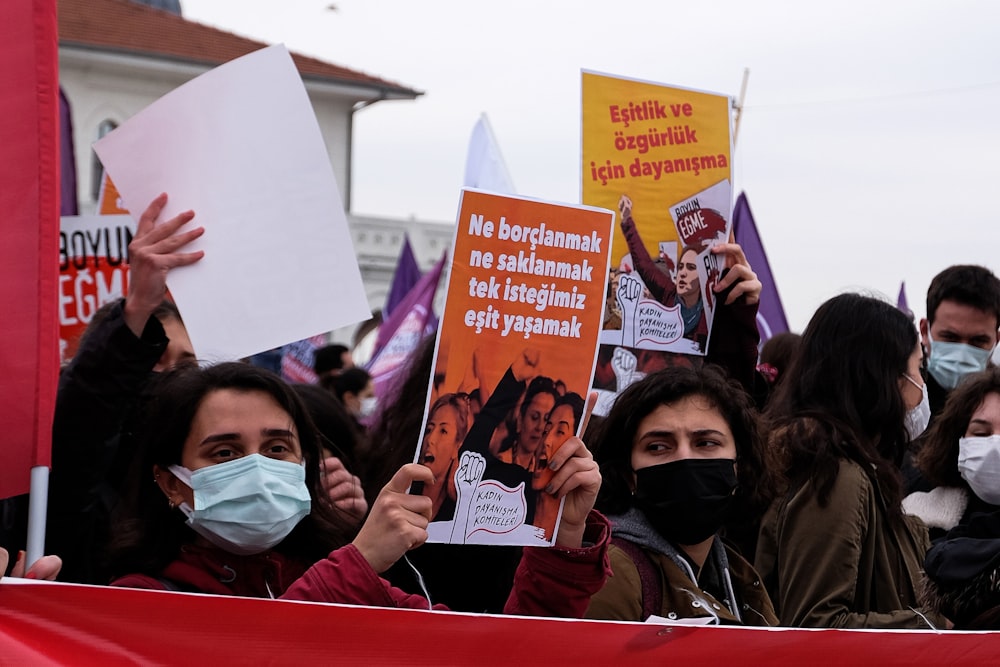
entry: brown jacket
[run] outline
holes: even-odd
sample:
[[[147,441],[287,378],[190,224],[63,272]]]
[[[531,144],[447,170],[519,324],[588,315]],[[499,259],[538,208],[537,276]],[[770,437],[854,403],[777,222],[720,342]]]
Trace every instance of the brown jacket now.
[[[649,550],[644,550],[660,573],[663,596],[661,616],[671,619],[698,618],[717,616],[723,624],[740,624],[725,604],[699,588],[668,556]],[[638,569],[628,554],[613,544],[609,547],[612,575],[603,588],[591,598],[586,618],[608,620],[642,621],[642,587]],[[775,626],[778,620],[764,586],[753,567],[735,551],[726,546],[726,553],[729,563],[730,575],[744,625]]]
[[[807,483],[774,502],[762,520],[755,562],[774,601],[782,624],[789,626],[844,628],[928,628],[928,623],[915,610],[923,560],[929,546],[926,527],[915,517],[905,516],[900,520],[890,520],[885,501],[873,477],[854,461],[842,460],[827,506],[821,508],[812,485]],[[934,627],[943,627],[945,621],[936,614],[924,613]]]

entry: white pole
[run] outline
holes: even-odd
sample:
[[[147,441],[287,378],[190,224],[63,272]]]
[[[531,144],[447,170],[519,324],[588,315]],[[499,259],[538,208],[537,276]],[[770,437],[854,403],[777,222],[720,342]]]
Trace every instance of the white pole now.
[[[749,68],[745,68],[744,70],[742,82],[739,99],[736,103],[736,114],[734,122],[734,129],[733,144],[736,144],[738,138],[740,123],[743,111],[749,74]]]
[[[25,571],[33,564],[44,555],[49,473],[48,466],[36,466],[31,469],[30,478],[28,525],[25,567]]]

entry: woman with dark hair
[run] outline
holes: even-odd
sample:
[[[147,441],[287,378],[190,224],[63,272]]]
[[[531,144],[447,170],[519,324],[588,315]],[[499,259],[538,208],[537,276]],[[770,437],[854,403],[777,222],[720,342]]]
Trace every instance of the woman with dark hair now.
[[[365,523],[355,535],[330,502],[320,480],[321,448],[313,425],[296,393],[274,374],[237,362],[205,368],[189,367],[169,372],[157,381],[143,412],[146,418],[139,439],[141,454],[131,476],[132,490],[117,537],[115,566],[120,576],[112,585],[379,606],[428,608],[430,601],[393,588],[378,575],[427,538],[431,500],[406,493],[411,484],[432,481],[431,470],[417,464],[403,465],[379,494]],[[575,510],[557,539],[560,549],[525,550],[506,608],[510,613],[579,616],[592,592],[604,582],[601,525],[585,522],[600,482],[595,463],[581,456],[566,456],[555,462],[558,472],[553,484]],[[581,547],[585,540],[599,544],[595,547]]]
[[[449,393],[438,398],[430,409],[420,455],[420,463],[428,467],[434,474],[434,481],[424,486],[424,494],[432,499],[433,504],[431,516],[433,521],[445,521],[453,519],[456,497],[454,476],[459,450],[472,422],[469,399],[466,394]]]
[[[517,386],[513,392],[504,392],[508,384],[500,383],[491,394],[494,406],[503,397],[511,396],[517,404],[512,423],[508,425],[509,433],[502,442],[497,453],[497,459],[505,463],[515,464],[532,473],[536,471],[542,452],[542,440],[548,416],[559,396],[553,379],[543,376],[535,376],[527,385],[522,393]],[[488,405],[492,406],[489,399],[483,409]]]
[[[595,445],[603,479],[597,505],[612,521],[611,565],[614,575],[590,603],[588,618],[642,621],[653,615],[671,618],[699,618],[715,624],[777,625],[777,617],[755,570],[736,551],[725,545],[719,535],[731,507],[743,503],[759,504],[772,484],[770,466],[758,432],[755,413],[748,395],[715,366],[698,369],[677,367],[660,370],[629,386],[618,398],[596,437]]]
[[[353,367],[347,369],[336,375],[328,376],[322,380],[324,387],[331,389],[361,428],[362,421],[373,416],[377,407],[373,380],[370,374],[362,368]]]
[[[552,472],[548,467],[548,463],[563,444],[577,433],[584,412],[585,400],[576,392],[568,392],[558,397],[547,417],[537,466],[532,478],[532,488],[537,491],[542,491],[551,482]],[[534,520],[536,525],[544,529],[546,539],[550,539],[555,526],[560,501],[546,493],[538,493]]]
[[[345,407],[335,397],[331,392],[318,385],[299,383],[290,385],[302,402],[316,427],[323,456],[321,463],[323,486],[331,500],[337,508],[343,510],[359,524],[367,513],[368,507],[360,477],[360,463],[366,455],[367,445],[366,435],[357,424]]]
[[[994,436],[1000,436],[1000,396],[1000,368],[991,368],[983,372],[972,374],[950,394],[943,410],[923,438],[924,443],[916,457],[916,464],[922,475],[932,488],[927,492],[913,492],[903,499],[903,507],[906,512],[920,517],[928,527],[933,540],[960,524],[967,523],[974,513],[1000,511],[1000,448]]]
[[[936,541],[924,562],[926,577],[922,598],[926,604],[954,621],[956,629],[979,630],[1000,630],[1000,484],[1000,369],[995,367],[968,376],[949,396],[942,412],[928,432],[916,462],[927,480],[936,485],[929,493],[914,493],[903,500],[904,509],[923,518],[935,533],[948,533]]]
[[[903,313],[884,301],[857,294],[843,294],[826,301],[815,313],[805,331],[794,363],[769,404],[770,444],[786,456],[787,491],[773,503],[762,521],[756,559],[783,624],[792,626],[858,628],[922,628],[947,624],[944,618],[915,611],[921,563],[929,545],[926,529],[920,521],[903,515],[900,464],[908,442],[926,427],[926,390],[919,374],[921,353],[914,324]]]

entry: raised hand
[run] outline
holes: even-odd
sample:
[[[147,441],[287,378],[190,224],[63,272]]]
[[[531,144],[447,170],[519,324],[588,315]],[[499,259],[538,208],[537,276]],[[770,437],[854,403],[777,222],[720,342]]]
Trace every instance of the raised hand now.
[[[432,501],[426,496],[409,494],[408,490],[413,482],[433,482],[433,473],[423,465],[412,463],[403,466],[382,490],[376,499],[368,518],[362,526],[353,544],[376,572],[384,572],[409,550],[423,544],[427,538],[427,527],[431,519]]]
[[[720,293],[735,284],[726,301],[726,305],[733,304],[739,297],[744,297],[747,304],[754,304],[759,302],[762,289],[762,284],[751,267],[740,245],[732,242],[717,244],[710,249],[714,255],[725,254],[725,265],[729,270],[726,274],[714,287],[715,293]]]
[[[203,235],[205,228],[199,227],[182,232],[178,231],[194,218],[194,211],[186,211],[164,222],[155,223],[167,201],[165,192],[154,199],[140,217],[135,236],[129,246],[129,283],[124,312],[126,324],[136,336],[140,337],[148,319],[165,298],[167,274],[172,268],[189,265],[202,259],[204,251],[178,252],[182,247]]]
[[[321,462],[322,484],[334,506],[354,519],[355,524],[363,520],[368,509],[360,479],[347,470],[339,458],[332,456],[326,458]]]

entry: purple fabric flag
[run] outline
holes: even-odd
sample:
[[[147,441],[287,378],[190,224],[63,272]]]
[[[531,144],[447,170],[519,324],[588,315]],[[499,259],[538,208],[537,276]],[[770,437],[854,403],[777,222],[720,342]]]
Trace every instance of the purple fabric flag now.
[[[395,309],[403,300],[420,279],[422,274],[415,258],[408,236],[405,234],[403,245],[399,257],[391,286],[382,311],[383,321],[387,320]]]
[[[735,240],[742,248],[749,263],[763,285],[757,317],[757,323],[762,344],[775,334],[788,331],[789,327],[773,275],[769,265],[764,247],[753,218],[745,193],[740,192],[734,208],[733,221]]]
[[[68,101],[61,86],[59,90],[60,174],[60,216],[78,215],[77,186],[77,180],[73,139],[73,131],[71,114]]]
[[[410,355],[424,337],[436,329],[439,320],[433,311],[433,303],[447,258],[447,251],[433,268],[426,273],[399,304],[391,317],[382,323],[374,352],[367,368],[373,379],[377,396],[383,399],[391,393],[397,373],[404,368]]]
[[[905,290],[905,281],[902,281],[900,287],[897,299],[897,308],[907,315],[909,317],[913,319],[914,315],[908,306]]]

